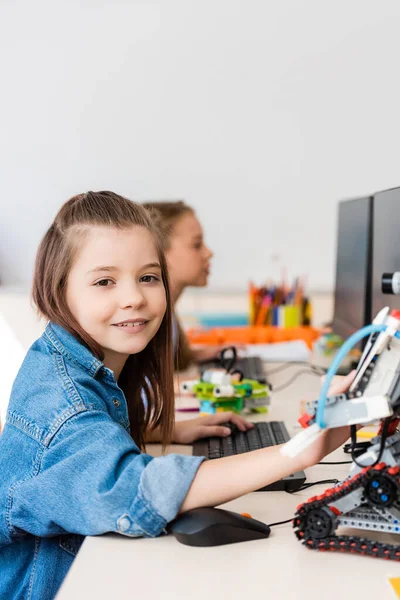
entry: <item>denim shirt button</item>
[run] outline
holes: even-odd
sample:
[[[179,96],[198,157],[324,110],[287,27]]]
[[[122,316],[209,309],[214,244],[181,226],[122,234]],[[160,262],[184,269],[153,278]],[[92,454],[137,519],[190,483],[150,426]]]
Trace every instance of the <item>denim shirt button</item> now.
[[[120,407],[120,401],[116,398],[114,398],[113,401],[113,403],[117,408]]]
[[[130,519],[126,516],[122,517],[118,520],[118,527],[121,532],[125,532],[126,531],[130,528],[131,524],[131,523]]]

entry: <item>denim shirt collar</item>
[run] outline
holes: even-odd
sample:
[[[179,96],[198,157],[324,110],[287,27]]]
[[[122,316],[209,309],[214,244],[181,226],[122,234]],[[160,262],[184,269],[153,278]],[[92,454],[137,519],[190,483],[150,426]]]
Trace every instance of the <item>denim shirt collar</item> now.
[[[99,359],[95,357],[91,351],[69,332],[59,325],[52,322],[48,322],[44,334],[57,351],[66,358],[76,363],[86,371],[91,377],[96,377],[99,371],[103,370],[104,374],[109,374],[114,380],[114,375],[112,371],[106,367]]]

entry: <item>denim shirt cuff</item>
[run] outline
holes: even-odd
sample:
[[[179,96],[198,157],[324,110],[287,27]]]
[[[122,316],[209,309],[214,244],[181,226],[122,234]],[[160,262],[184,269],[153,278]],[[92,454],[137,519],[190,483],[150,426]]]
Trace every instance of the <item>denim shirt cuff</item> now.
[[[168,523],[175,518],[187,494],[191,484],[204,457],[197,457],[172,454],[171,455],[155,458],[148,463],[141,476],[138,493],[129,511],[130,514],[122,515],[118,522],[118,531],[124,535],[133,536],[143,535],[154,537],[161,534]]]

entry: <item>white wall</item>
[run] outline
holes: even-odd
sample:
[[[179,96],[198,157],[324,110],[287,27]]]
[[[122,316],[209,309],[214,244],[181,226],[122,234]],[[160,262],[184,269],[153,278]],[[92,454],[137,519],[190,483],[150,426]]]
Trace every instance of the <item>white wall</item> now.
[[[396,0],[338,0],[334,2],[286,0],[168,0],[156,2],[108,1],[6,0],[0,3],[0,187],[0,277],[5,284],[29,284],[36,245],[62,202],[71,195],[89,189],[111,189],[135,199],[183,197],[197,209],[216,255],[211,284],[214,288],[243,286],[249,276],[259,281],[269,274],[276,275],[278,264],[287,264],[292,275],[308,271],[311,289],[330,289],[333,284],[336,201],[341,198],[399,185],[399,99],[400,3]]]

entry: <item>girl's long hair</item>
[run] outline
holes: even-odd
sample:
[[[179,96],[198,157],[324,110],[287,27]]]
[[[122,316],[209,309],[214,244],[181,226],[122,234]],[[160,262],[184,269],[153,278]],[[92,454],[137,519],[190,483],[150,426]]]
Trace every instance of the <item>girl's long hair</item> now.
[[[164,244],[164,250],[168,250],[170,244],[170,240],[175,224],[179,221],[181,217],[188,213],[194,214],[194,210],[182,200],[164,201],[146,202],[142,204],[149,212],[154,222],[162,233]],[[179,371],[187,369],[193,361],[193,355],[185,333],[177,315],[175,313],[175,320],[178,332],[178,337],[174,360],[175,369]]]
[[[151,232],[158,254],[166,296],[166,312],[157,333],[141,352],[129,356],[117,382],[126,396],[132,437],[142,450],[145,446],[145,432],[159,427],[164,448],[171,441],[174,421],[173,358],[172,342],[171,303],[169,283],[161,233],[143,206],[109,191],[82,193],[70,199],[62,206],[39,246],[36,258],[32,294],[33,300],[42,316],[66,329],[91,351],[101,361],[104,357],[101,347],[79,324],[73,316],[66,302],[66,290],[69,273],[87,231],[91,226],[110,227],[124,229],[134,226],[144,227]],[[142,397],[143,389],[148,400],[148,406],[146,411]]]

